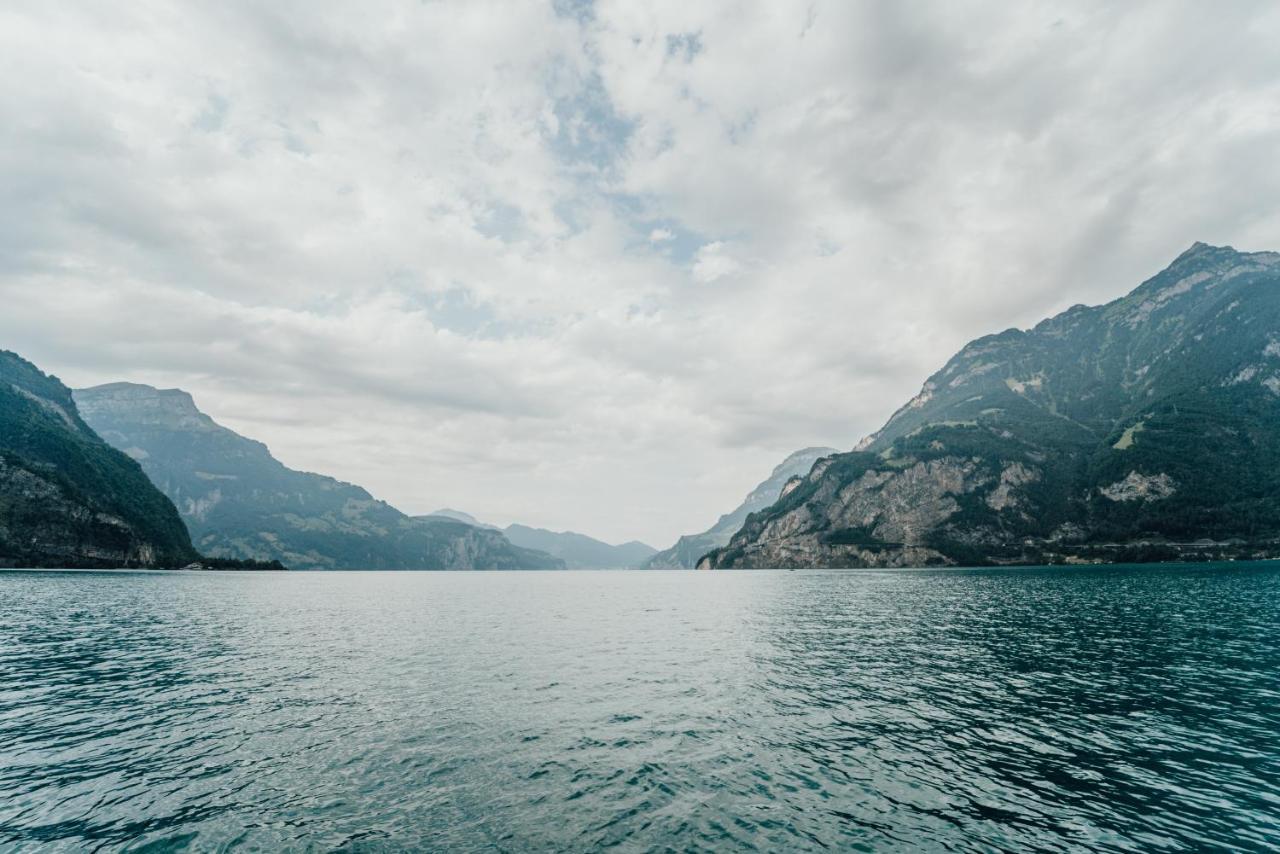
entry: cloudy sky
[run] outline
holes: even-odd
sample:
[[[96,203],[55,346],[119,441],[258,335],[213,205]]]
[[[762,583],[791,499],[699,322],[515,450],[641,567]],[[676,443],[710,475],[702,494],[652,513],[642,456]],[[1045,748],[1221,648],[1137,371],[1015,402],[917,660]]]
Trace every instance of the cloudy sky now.
[[[267,443],[286,464],[355,481],[410,513],[455,506],[497,523],[520,522],[663,546],[728,510],[788,452],[812,444],[852,447],[968,339],[1124,293],[1196,240],[1280,250],[1280,5],[1271,2],[981,3],[822,0],[587,2],[66,2],[11,0],[0,7],[0,342],[76,386],[123,379],[185,388],[220,422]]]

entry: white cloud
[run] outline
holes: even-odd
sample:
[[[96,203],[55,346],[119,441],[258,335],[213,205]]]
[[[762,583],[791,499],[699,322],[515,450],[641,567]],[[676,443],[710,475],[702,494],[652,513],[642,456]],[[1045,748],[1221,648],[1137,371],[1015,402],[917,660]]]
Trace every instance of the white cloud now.
[[[550,4],[377,2],[372,10],[319,2],[196,4],[159,1],[106,8],[11,2],[0,13],[0,341],[78,385],[121,378],[187,387],[216,418],[269,444],[286,463],[351,479],[412,512],[456,505],[482,516],[665,545],[678,533],[708,525],[793,448],[813,444],[853,445],[968,338],[1124,292],[1195,240],[1280,249],[1280,164],[1273,155],[1280,142],[1280,12],[1266,5],[1211,9],[1200,3],[975,4],[598,2],[590,15],[558,16]]]
[[[701,246],[695,256],[691,272],[695,281],[709,283],[726,276],[732,275],[739,272],[743,269],[741,264],[731,255],[725,243],[718,241]]]

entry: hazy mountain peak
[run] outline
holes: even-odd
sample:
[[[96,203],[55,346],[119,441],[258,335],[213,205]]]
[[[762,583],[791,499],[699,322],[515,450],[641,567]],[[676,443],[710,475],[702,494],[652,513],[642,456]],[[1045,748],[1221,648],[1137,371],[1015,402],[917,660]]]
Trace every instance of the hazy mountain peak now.
[[[1185,270],[1201,270],[1208,273],[1229,271],[1242,265],[1253,265],[1261,267],[1270,267],[1280,263],[1280,254],[1273,251],[1242,252],[1229,245],[1219,246],[1197,241],[1172,261],[1166,269],[1138,287],[1134,293],[1142,292],[1150,282],[1167,276],[1172,273]]]
[[[513,523],[504,530],[505,535],[516,545],[543,551],[563,560],[569,568],[596,569],[625,568],[638,566],[657,552],[652,546],[636,541],[615,545],[609,544],[586,535],[569,531],[560,532]]]
[[[472,515],[463,511],[449,508],[442,508],[425,515],[428,517],[439,517],[451,519],[475,526],[480,527],[494,527],[485,525]]]
[[[1203,255],[1210,252],[1219,251],[1235,251],[1231,246],[1224,246],[1220,247],[1200,241],[1195,241],[1190,247],[1182,252],[1174,259],[1173,265],[1198,255]]]
[[[290,469],[273,457],[266,446],[220,425],[198,409],[189,393],[176,389],[162,390],[134,383],[115,383],[75,392],[86,421],[108,442],[136,459],[153,482],[174,502],[203,553],[219,557],[276,559],[293,568],[407,569],[552,568],[563,565],[549,556],[513,546],[499,532],[449,519],[414,520],[361,488],[326,476]]]
[[[791,479],[808,473],[819,459],[838,453],[837,449],[826,447],[809,447],[791,453],[775,468],[767,479],[755,487],[738,507],[719,518],[715,525],[702,533],[682,536],[673,546],[651,557],[645,565],[651,568],[679,567],[692,568],[701,556],[712,549],[726,544],[751,513],[765,509],[777,501]]]
[[[811,464],[819,458],[839,452],[837,448],[814,446],[796,451],[790,454],[779,464],[773,470],[769,480],[784,474],[789,477],[791,472],[799,466],[801,466],[807,461]]]
[[[74,391],[76,400],[82,411],[106,418],[125,415],[132,421],[158,426],[165,425],[173,429],[214,431],[225,430],[197,407],[191,394],[181,389],[159,389],[149,385],[126,382],[116,382]]]

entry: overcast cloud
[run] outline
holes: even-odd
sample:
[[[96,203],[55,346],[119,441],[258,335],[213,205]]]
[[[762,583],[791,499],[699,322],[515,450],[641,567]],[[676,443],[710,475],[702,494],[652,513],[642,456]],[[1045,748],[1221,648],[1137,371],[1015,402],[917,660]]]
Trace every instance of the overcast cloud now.
[[[286,464],[354,481],[410,513],[455,506],[497,523],[518,522],[664,546],[728,510],[789,451],[812,444],[852,447],[968,339],[1126,292],[1196,240],[1280,250],[1280,5],[1268,2],[1035,3],[787,2],[377,2],[10,2],[0,8],[0,342],[77,386],[123,379],[188,389],[219,422],[267,443]]]

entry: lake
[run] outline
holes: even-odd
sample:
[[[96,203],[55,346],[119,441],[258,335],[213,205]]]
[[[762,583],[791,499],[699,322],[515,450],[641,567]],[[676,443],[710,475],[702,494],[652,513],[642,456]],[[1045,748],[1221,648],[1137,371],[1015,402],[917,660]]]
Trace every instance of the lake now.
[[[1280,567],[1270,563],[1182,567],[920,571],[396,573],[190,573],[0,572],[0,849],[257,850],[685,850],[1144,851],[1263,850],[1280,842]]]

